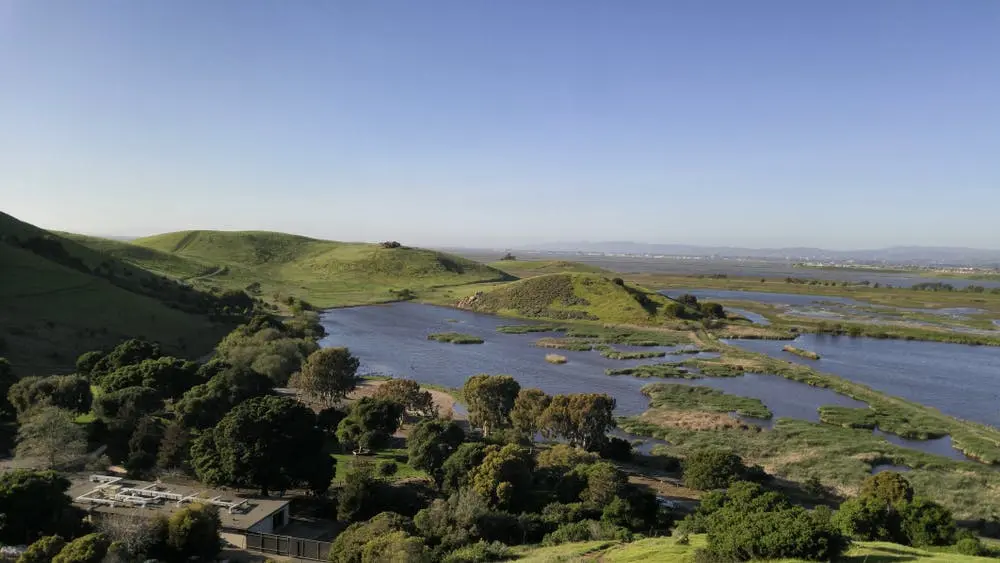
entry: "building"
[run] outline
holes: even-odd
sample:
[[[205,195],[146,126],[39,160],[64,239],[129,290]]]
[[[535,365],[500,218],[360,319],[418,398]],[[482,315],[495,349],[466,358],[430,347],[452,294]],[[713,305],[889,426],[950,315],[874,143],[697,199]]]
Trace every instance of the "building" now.
[[[246,499],[229,492],[156,482],[146,482],[110,475],[94,474],[71,478],[71,486],[68,492],[77,506],[95,515],[117,514],[127,516],[142,516],[151,518],[161,515],[168,517],[188,504],[198,502],[217,506],[223,530],[228,533],[253,533],[272,534],[290,521],[289,501],[280,499]]]

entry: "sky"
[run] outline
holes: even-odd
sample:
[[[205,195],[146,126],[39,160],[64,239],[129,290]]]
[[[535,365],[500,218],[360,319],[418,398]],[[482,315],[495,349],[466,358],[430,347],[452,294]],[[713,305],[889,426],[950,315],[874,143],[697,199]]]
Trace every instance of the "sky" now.
[[[337,240],[395,240],[417,245],[514,247],[543,242],[608,240],[740,246],[817,246],[838,249],[907,245],[1000,247],[1000,3],[993,0],[816,0],[624,0],[301,0],[0,0],[0,211],[47,228],[95,234],[138,236],[185,229],[278,230]]]

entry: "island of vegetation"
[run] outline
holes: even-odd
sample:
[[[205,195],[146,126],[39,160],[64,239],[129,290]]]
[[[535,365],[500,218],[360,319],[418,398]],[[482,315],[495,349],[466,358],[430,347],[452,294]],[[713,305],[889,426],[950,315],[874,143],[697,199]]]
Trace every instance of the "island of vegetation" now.
[[[820,360],[820,355],[813,351],[798,348],[791,345],[785,345],[782,349],[786,352],[808,359],[815,360]]]
[[[444,333],[436,333],[428,335],[427,338],[430,340],[455,344],[480,344],[484,343],[484,339],[476,336],[455,332],[446,332]]]
[[[564,364],[568,362],[566,356],[552,353],[546,354],[545,359],[548,363],[557,364]]]

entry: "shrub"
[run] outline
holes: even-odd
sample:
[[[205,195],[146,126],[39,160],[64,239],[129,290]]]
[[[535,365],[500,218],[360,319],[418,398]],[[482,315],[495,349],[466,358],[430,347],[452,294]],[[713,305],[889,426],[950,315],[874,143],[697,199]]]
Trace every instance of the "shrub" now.
[[[844,501],[833,518],[833,524],[846,535],[859,540],[880,541],[889,541],[899,536],[899,520],[898,515],[889,503],[880,498],[872,497],[858,497]]]
[[[352,524],[337,536],[330,550],[329,561],[337,563],[360,563],[366,546],[380,537],[388,535],[394,532],[404,532],[408,534],[415,531],[411,520],[393,512],[384,512],[377,515],[368,521]]]
[[[17,559],[17,563],[49,563],[63,548],[66,544],[62,537],[55,535],[53,536],[46,536],[41,538],[29,546],[25,552]]]
[[[686,487],[702,490],[710,490],[724,488],[734,481],[739,479],[747,470],[740,457],[730,452],[710,449],[693,453],[683,461],[683,478]]]
[[[950,511],[935,502],[921,498],[917,498],[912,501],[902,503],[899,508],[901,532],[909,545],[920,546],[932,546],[949,545],[954,541],[956,530],[956,525]]]
[[[393,461],[383,460],[378,463],[376,470],[379,475],[384,477],[388,477],[394,475],[398,472],[398,467],[397,463]]]
[[[101,534],[95,533],[78,538],[67,544],[63,548],[52,560],[52,563],[101,563],[108,551],[109,543],[105,536]]]
[[[987,554],[987,550],[980,540],[975,537],[963,537],[956,542],[955,549],[960,554],[972,556],[982,556]]]
[[[211,560],[216,556],[221,548],[219,536],[220,520],[217,510],[213,506],[197,503],[185,507],[179,511],[170,516],[167,525],[167,544],[177,555],[184,559],[199,557]]]
[[[867,478],[862,485],[859,496],[880,498],[890,505],[896,505],[913,499],[914,492],[909,482],[898,472],[886,471]]]
[[[629,530],[610,523],[592,520],[584,520],[577,522],[563,525],[553,532],[545,536],[542,544],[549,545],[556,545],[564,543],[600,540],[615,541],[630,541],[633,537]]]
[[[479,542],[460,548],[456,550],[444,557],[443,563],[484,563],[507,560],[513,557],[511,549],[504,544],[499,542],[487,542],[480,540]]]

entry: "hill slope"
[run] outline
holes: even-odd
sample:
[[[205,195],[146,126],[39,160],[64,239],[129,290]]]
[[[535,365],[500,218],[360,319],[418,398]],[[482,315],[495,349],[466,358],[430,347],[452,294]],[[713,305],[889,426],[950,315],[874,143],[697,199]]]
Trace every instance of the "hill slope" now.
[[[57,372],[71,369],[76,358],[82,352],[116,344],[123,339],[140,336],[161,342],[168,351],[193,357],[205,354],[230,327],[209,321],[206,315],[183,310],[196,308],[203,296],[100,252],[0,213],[0,330],[0,355],[8,358],[20,374]]]
[[[613,275],[611,271],[600,267],[580,262],[564,260],[506,260],[489,263],[490,266],[520,277],[525,277],[555,273],[595,273]]]
[[[553,319],[578,319],[600,321],[608,323],[658,325],[676,319],[687,311],[682,305],[654,292],[631,284],[619,284],[609,278],[594,274],[563,273],[542,275],[521,280],[465,298],[458,303],[459,307],[484,312]]]
[[[320,307],[386,302],[399,299],[404,288],[416,293],[429,288],[514,279],[509,274],[467,259],[435,251],[406,247],[388,248],[375,244],[334,242],[275,232],[184,231],[135,240],[132,244],[157,253],[148,258],[133,254],[131,259],[181,278],[193,271],[199,272],[198,282],[231,289],[241,289],[252,285],[267,297],[298,297]],[[171,264],[164,255],[184,260],[183,265]]]

